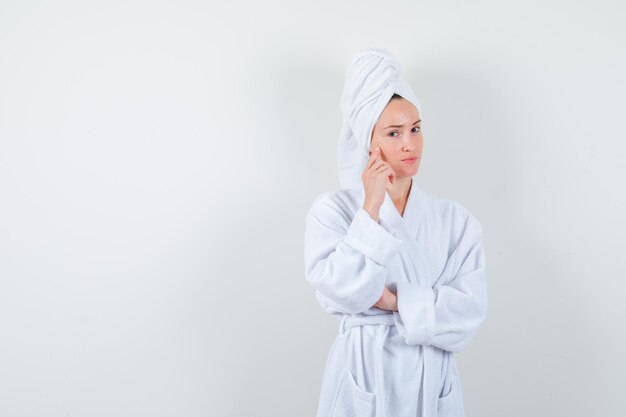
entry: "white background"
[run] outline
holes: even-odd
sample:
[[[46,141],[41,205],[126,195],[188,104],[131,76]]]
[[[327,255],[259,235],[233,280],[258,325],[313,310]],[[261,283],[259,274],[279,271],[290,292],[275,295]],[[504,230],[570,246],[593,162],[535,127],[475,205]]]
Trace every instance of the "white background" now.
[[[490,314],[468,348],[457,355],[468,417],[621,416],[626,406],[625,258],[625,185],[626,10],[622,1],[420,2],[332,1],[305,2],[105,1],[100,2],[0,1],[0,416],[246,416],[314,416],[325,361],[338,324],[321,309],[303,275],[304,218],[315,195],[338,187],[335,150],[341,121],[339,102],[346,68],[353,54],[365,47],[386,47],[399,58],[404,76],[422,103],[425,150],[418,183],[425,191],[461,202],[482,222],[485,237]]]

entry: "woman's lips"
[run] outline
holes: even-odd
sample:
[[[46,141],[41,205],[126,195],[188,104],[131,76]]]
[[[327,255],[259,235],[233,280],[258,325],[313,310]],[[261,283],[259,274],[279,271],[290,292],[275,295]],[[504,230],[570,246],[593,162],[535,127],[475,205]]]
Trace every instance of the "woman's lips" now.
[[[407,158],[409,159],[405,159],[402,161],[409,164],[413,164],[417,159],[418,158]]]

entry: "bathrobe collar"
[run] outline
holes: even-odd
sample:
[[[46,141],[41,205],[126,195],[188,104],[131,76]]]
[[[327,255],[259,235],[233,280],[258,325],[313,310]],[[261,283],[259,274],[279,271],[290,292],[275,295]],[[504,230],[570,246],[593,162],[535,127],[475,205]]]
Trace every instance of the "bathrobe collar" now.
[[[412,177],[412,181],[403,217],[398,211],[389,193],[385,190],[385,198],[379,213],[379,221],[382,226],[402,239],[414,239],[426,208],[427,200],[426,194],[417,184],[415,177]],[[364,187],[361,182],[361,193],[364,198]]]

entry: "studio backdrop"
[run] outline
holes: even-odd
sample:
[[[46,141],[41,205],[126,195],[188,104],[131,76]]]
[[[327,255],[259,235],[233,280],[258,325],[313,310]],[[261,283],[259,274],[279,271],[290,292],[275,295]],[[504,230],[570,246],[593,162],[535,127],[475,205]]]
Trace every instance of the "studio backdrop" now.
[[[341,123],[340,99],[346,70],[354,53],[369,46],[392,50],[423,107],[424,152],[417,180],[421,190],[465,205],[483,226],[489,306],[487,318],[467,348],[456,355],[468,417],[586,416],[623,416],[626,379],[625,285],[626,140],[623,127],[626,91],[626,11],[622,3],[611,1],[474,2],[370,1],[265,2],[133,1],[65,2],[2,1],[0,11],[0,413],[1,417],[218,416],[240,417],[315,416],[326,359],[340,323],[321,308],[305,278],[303,254],[305,217],[317,195],[338,189],[337,146]]]

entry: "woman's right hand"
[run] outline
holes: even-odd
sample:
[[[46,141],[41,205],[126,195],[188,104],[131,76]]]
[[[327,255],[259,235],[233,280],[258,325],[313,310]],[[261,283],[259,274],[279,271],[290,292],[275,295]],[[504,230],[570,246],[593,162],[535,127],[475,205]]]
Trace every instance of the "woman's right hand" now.
[[[365,169],[361,177],[364,185],[365,198],[363,207],[375,221],[378,221],[378,217],[380,209],[384,201],[385,197],[387,181],[393,183],[395,179],[395,173],[389,164],[380,158],[380,147],[377,147],[372,153]]]

